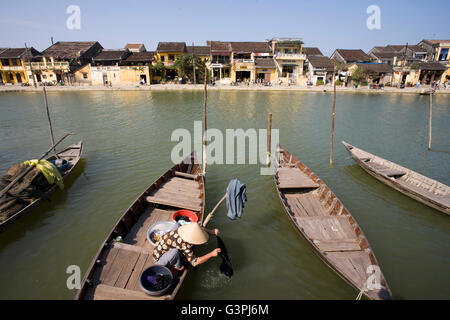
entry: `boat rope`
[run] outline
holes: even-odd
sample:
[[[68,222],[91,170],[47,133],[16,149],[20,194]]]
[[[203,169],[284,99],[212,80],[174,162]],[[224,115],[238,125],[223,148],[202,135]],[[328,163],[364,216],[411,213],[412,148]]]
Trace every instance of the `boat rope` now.
[[[365,283],[363,287],[357,296],[355,300],[361,300],[362,297],[364,292],[368,290],[367,286],[366,285]]]

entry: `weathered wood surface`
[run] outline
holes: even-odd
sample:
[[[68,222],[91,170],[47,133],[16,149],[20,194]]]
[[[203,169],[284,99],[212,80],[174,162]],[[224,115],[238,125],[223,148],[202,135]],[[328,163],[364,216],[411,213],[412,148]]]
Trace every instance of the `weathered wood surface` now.
[[[343,141],[344,146],[357,163],[368,173],[380,181],[400,192],[435,209],[450,215],[450,187],[433,179],[429,178],[409,169],[355,147]]]
[[[75,169],[81,158],[82,153],[83,149],[83,142],[79,141],[78,143],[71,145],[62,151],[57,154],[60,159],[66,159],[69,163],[69,167],[62,175],[63,180],[65,181]],[[52,194],[56,192],[59,188],[55,183],[45,194],[43,197],[37,199],[24,208],[8,218],[8,219],[0,223],[0,233],[4,231],[12,224],[20,218],[27,214],[31,213],[42,201],[49,198]],[[57,159],[54,155],[46,159],[49,161]]]
[[[365,236],[353,217],[334,194],[306,165],[299,161],[287,151],[278,146],[277,157],[278,167],[274,179],[283,206],[290,220],[298,231],[307,241],[327,265],[335,271],[345,280],[359,291],[364,290],[364,295],[370,299],[389,299],[392,295],[384,276],[380,270],[378,279],[379,287],[375,288],[367,282],[373,272],[369,266],[379,267],[378,263]],[[297,187],[283,188],[287,183]],[[292,181],[298,178],[298,182]]]
[[[144,293],[140,287],[139,282],[140,276],[145,269],[154,264],[152,255],[154,247],[147,239],[147,231],[152,224],[161,221],[172,221],[172,216],[175,211],[181,209],[191,209],[183,206],[187,204],[196,209],[200,221],[204,213],[204,178],[200,175],[193,181],[189,176],[195,176],[201,172],[194,153],[181,163],[175,166],[154,182],[145,192],[141,194],[120,219],[99,250],[93,260],[83,281],[82,287],[76,295],[75,299],[112,300],[170,300],[174,298],[183,282],[187,272],[183,272],[178,282],[166,295],[159,297],[150,296]],[[122,242],[114,241],[118,236],[122,236]],[[174,174],[177,172],[185,173],[186,175]],[[188,164],[188,161],[194,161],[193,165]]]

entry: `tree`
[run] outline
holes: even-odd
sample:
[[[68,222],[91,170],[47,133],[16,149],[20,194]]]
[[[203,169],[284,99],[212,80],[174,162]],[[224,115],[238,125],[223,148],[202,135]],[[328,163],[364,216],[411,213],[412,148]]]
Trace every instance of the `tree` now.
[[[165,66],[163,62],[159,61],[154,65],[151,66],[151,68],[154,72],[156,76],[162,76],[164,71],[165,71]]]
[[[357,84],[359,84],[367,82],[366,79],[367,75],[361,67],[357,67],[354,71],[351,76],[353,82],[354,82]]]
[[[174,66],[177,70],[178,76],[185,78],[193,82],[194,76],[193,70],[194,66],[193,61],[193,56],[190,54],[181,54],[183,55],[178,55],[176,60]],[[199,57],[195,56],[194,58],[195,60],[196,78],[201,81],[204,77],[205,63]]]

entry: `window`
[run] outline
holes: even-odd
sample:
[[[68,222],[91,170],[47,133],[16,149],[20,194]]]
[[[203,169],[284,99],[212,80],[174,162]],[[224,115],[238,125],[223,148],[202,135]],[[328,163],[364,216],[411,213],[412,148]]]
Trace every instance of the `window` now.
[[[283,66],[282,69],[282,77],[287,77],[293,74],[294,70],[294,66]]]
[[[164,62],[165,60],[165,56],[161,56],[161,61]]]
[[[12,64],[13,66],[17,66],[18,64],[18,63],[17,59],[12,59]]]
[[[2,65],[7,66],[9,66],[9,59],[2,59]]]
[[[447,48],[442,48],[440,52],[439,59],[439,61],[446,61],[447,59],[449,49]]]
[[[12,73],[10,73],[9,76],[10,80],[13,81],[14,81],[14,77]]]
[[[169,55],[168,57],[168,61],[174,61],[175,60],[175,56],[173,55]]]
[[[48,77],[46,75],[42,75],[42,78],[45,79]]]
[[[83,74],[83,79],[87,79],[88,78],[87,73],[83,73],[82,76]]]

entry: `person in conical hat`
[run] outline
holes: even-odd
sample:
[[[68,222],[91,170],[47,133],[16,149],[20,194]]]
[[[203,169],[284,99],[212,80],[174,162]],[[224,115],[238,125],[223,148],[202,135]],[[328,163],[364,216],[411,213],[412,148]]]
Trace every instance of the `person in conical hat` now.
[[[200,257],[196,257],[193,252],[192,247],[195,245],[200,245],[207,242],[210,234],[216,236],[220,233],[218,229],[210,230],[202,227],[197,223],[190,223],[182,226],[177,229],[164,234],[161,239],[157,242],[153,252],[153,257],[157,264],[161,265],[174,267],[175,269],[180,271],[184,269],[182,261],[186,259],[194,267],[206,262],[210,259],[217,256],[220,252],[220,248],[215,249],[205,255]]]

